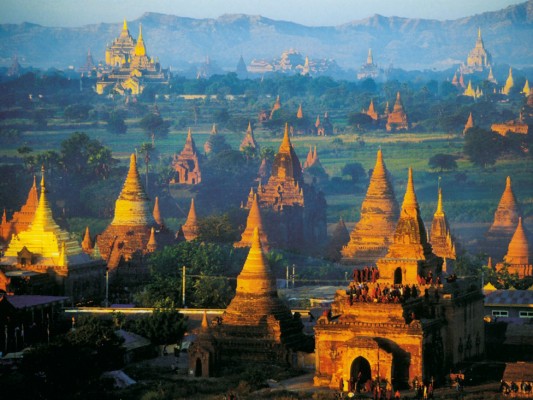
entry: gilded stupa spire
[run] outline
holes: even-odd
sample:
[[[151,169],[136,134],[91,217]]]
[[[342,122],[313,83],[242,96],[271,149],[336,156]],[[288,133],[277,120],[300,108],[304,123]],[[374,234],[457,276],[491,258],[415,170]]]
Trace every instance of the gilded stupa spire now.
[[[134,52],[135,56],[142,56],[140,57],[146,56],[146,50],[144,42],[142,35],[142,24],[140,24],[139,27],[139,35],[136,46]]]
[[[529,245],[526,233],[522,223],[522,219],[520,216],[517,227],[513,235],[508,247],[508,251],[504,259],[507,264],[524,265],[529,265]]]
[[[130,155],[130,163],[128,173],[122,190],[116,202],[114,218],[111,225],[127,225],[131,226],[154,225],[154,220],[150,211],[149,199],[144,190],[137,167],[137,163],[135,154]]]
[[[251,245],[252,238],[254,229],[258,227],[261,242],[264,249],[268,252],[268,239],[264,228],[261,214],[258,199],[258,195],[254,193],[252,202],[247,220],[246,227],[241,237],[241,241],[235,243],[233,247],[247,247]]]
[[[123,27],[122,31],[125,32],[129,31],[128,30],[128,27],[126,19],[124,19],[123,23]]]
[[[443,210],[442,199],[442,190],[440,187],[438,190],[438,196],[437,209],[434,215],[435,216],[443,216],[445,215]]]
[[[184,225],[182,225],[180,234],[182,234],[185,240],[189,241],[194,239],[198,237],[198,233],[199,229],[196,211],[195,206],[194,198],[192,198],[190,208],[187,219]]]
[[[207,330],[209,326],[208,325],[207,315],[206,310],[204,310],[202,318],[201,326],[202,330]]]
[[[271,271],[262,249],[258,227],[255,227],[253,231],[250,250],[242,270],[237,279],[237,286],[236,290],[237,294],[247,294],[264,295],[264,294],[276,292],[275,278]]]
[[[155,237],[155,231],[154,227],[152,227],[150,233],[149,242],[148,240],[147,246],[147,250],[150,252],[152,252],[156,250],[157,248],[157,243]]]
[[[155,197],[155,202],[153,212],[153,216],[155,221],[157,225],[161,226],[164,225],[164,221],[162,217],[160,212],[158,196]]]
[[[281,145],[280,144],[279,152],[290,152],[290,151],[292,147],[289,136],[289,130],[288,123],[285,124],[284,134]]]
[[[84,252],[89,253],[93,250],[94,246],[94,244],[91,238],[90,231],[88,226],[86,226],[86,228],[83,240],[81,245]]]
[[[3,224],[1,225],[7,224],[7,219],[6,210],[4,207],[3,211],[1,224]]]
[[[432,246],[433,252],[436,255],[443,258],[456,259],[455,245],[452,237],[447,219],[444,211],[443,204],[442,188],[439,187],[438,192],[438,197],[437,208],[432,221],[431,229],[430,242]]]
[[[463,131],[463,135],[466,134],[469,129],[475,127],[474,121],[473,118],[472,112],[470,112],[470,113],[464,128]]]
[[[508,95],[514,85],[514,81],[512,73],[512,67],[510,67],[509,70],[509,74],[504,87],[502,91],[504,93],[502,94]]]
[[[408,178],[406,190],[402,206],[402,211],[406,210],[410,208],[418,209],[419,206],[418,203],[414,187],[413,176],[413,172],[411,166],[408,171]]]

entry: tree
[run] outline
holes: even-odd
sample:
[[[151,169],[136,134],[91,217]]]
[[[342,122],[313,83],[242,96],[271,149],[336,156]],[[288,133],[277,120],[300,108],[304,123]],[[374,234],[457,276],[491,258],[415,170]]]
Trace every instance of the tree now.
[[[201,275],[194,283],[194,289],[195,289],[193,305],[199,308],[205,308],[209,307],[214,308],[219,308],[223,309],[226,308],[235,294],[235,292],[229,282],[226,278],[206,276]]]
[[[503,150],[503,140],[501,135],[493,132],[484,130],[477,127],[475,127],[468,130],[465,136],[465,141],[463,151],[474,165],[484,168],[489,165],[494,165],[501,154]]]
[[[354,162],[356,163],[349,163],[344,166],[342,170],[342,175],[348,175],[350,176],[353,183],[357,183],[361,178],[365,178],[366,177],[366,173],[364,168],[363,167],[360,163]]]
[[[155,137],[164,137],[168,136],[170,123],[164,120],[159,114],[149,113],[143,117],[139,123],[139,126],[145,131],[146,135],[153,139]]]
[[[224,151],[231,150],[231,146],[226,142],[226,139],[224,135],[218,134],[216,135],[210,135],[208,139],[208,141],[211,147],[211,155],[215,155]]]
[[[216,242],[220,243],[227,242],[234,242],[238,240],[240,233],[235,225],[231,223],[228,213],[221,216],[213,215],[203,218],[199,222],[199,240],[207,242]]]
[[[111,112],[107,120],[107,124],[106,128],[108,132],[118,134],[125,134],[127,130],[127,127],[125,123],[124,118],[121,114],[120,112],[115,111]]]
[[[454,156],[440,153],[433,156],[429,159],[428,164],[431,169],[439,169],[439,172],[443,172],[444,170],[451,171],[457,169],[457,164]]]
[[[89,105],[85,104],[73,104],[68,106],[64,110],[64,116],[66,120],[73,121],[71,120],[80,121],[86,121],[89,117],[89,111],[93,108]]]
[[[133,321],[128,326],[129,329],[138,334],[146,337],[156,344],[161,345],[181,342],[184,334],[187,328],[187,317],[177,311],[170,309],[157,309],[149,316]]]
[[[150,155],[154,150],[154,146],[150,143],[143,143],[139,149],[139,153],[144,156],[145,170],[145,190],[148,191],[148,172],[150,159]]]

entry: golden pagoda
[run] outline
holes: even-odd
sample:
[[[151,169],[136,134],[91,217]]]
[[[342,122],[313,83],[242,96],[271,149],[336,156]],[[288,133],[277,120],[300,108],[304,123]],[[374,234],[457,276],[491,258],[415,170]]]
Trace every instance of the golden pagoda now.
[[[142,26],[139,27],[139,36],[137,41],[130,34],[125,20],[123,26],[120,36],[113,41],[112,45],[107,47],[105,53],[106,67],[99,69],[99,75],[96,85],[96,93],[103,94],[111,90],[119,94],[124,95],[128,94],[137,95],[141,94],[145,87],[149,84],[169,84],[170,76],[168,71],[162,69],[158,61],[148,57],[142,31]]]
[[[156,235],[158,245],[163,246],[174,242],[174,235],[166,229],[161,229],[154,219],[149,199],[142,185],[137,166],[136,155],[131,154],[128,173],[120,195],[116,201],[114,217],[111,223],[102,234],[98,235],[96,242],[103,259],[107,261],[109,270],[114,273],[118,271],[125,276],[134,281],[142,278],[149,272],[142,256],[149,252],[147,247],[151,233],[151,228],[157,227]]]
[[[251,125],[251,121],[249,121],[249,124],[244,137],[240,145],[240,151],[242,151],[247,148],[250,147],[252,150],[257,151],[259,150],[259,146],[256,141],[254,136],[253,129]]]
[[[521,92],[523,94],[527,97],[532,93],[530,88],[529,86],[528,79],[526,79],[524,86]]]
[[[521,214],[514,194],[512,189],[511,178],[507,176],[505,189],[495,212],[494,220],[486,235],[485,251],[492,257],[498,259],[502,259],[506,251],[506,246],[515,231],[517,225]]]
[[[407,116],[404,111],[400,95],[400,92],[397,92],[396,100],[392,112],[388,114],[387,119],[386,130],[389,132],[393,131],[406,130],[408,129],[408,123]]]
[[[205,344],[205,339],[193,344],[189,350],[189,366],[201,376],[211,376],[222,366],[231,363],[260,365],[264,364],[289,366],[291,362],[289,355],[292,351],[303,350],[311,351],[312,338],[302,334],[303,325],[299,318],[293,316],[290,310],[277,295],[276,280],[269,266],[261,246],[259,230],[256,226],[253,232],[250,251],[241,272],[237,278],[236,294],[223,314],[220,323],[210,328],[212,351]],[[211,367],[205,369],[206,363]]]
[[[457,72],[454,72],[454,76],[453,76],[451,84],[457,87],[459,84],[457,76]]]
[[[378,119],[378,115],[374,107],[373,99],[372,98],[368,109],[369,110],[366,110],[365,114],[372,118],[375,121],[379,120]]]
[[[472,112],[470,112],[468,119],[463,130],[463,135],[465,135],[470,128],[474,128],[475,126],[472,114]]]
[[[194,185],[200,183],[202,179],[200,164],[201,155],[198,153],[192,134],[191,129],[189,128],[185,144],[183,149],[179,155],[174,154],[172,166],[176,173],[175,177],[171,180],[170,184],[190,184]]]
[[[419,284],[420,277],[427,278],[430,273],[436,278],[442,265],[442,259],[436,257],[432,250],[421,215],[414,187],[412,169],[409,168],[407,187],[393,239],[393,243],[389,247],[386,256],[377,261],[380,276],[379,280],[385,282],[394,282],[394,284]]]
[[[506,80],[505,86],[503,87],[502,92],[503,94],[508,95],[509,95],[510,92],[514,85],[514,82],[512,74],[512,67],[510,67],[509,70],[509,74]]]
[[[254,199],[247,218],[246,228],[242,234],[240,241],[235,243],[233,247],[250,247],[252,242],[252,236],[255,228],[257,227],[259,232],[260,239],[262,247],[265,251],[269,250],[268,242],[268,238],[264,228],[259,205],[257,197],[257,194],[254,194]]]
[[[518,224],[509,244],[507,253],[504,258],[504,263],[497,264],[496,269],[498,270],[502,268],[505,263],[510,274],[517,274],[520,279],[531,276],[533,276],[533,266],[530,262],[530,256],[529,245],[527,235],[522,222],[522,218],[519,218]]]
[[[156,249],[157,251],[157,242],[155,236],[155,231],[154,227],[152,227],[150,233],[150,237],[147,244],[147,251],[150,253],[155,251]]]
[[[474,99],[477,98],[476,92],[473,88],[470,79],[467,86],[467,87],[463,93],[464,96],[466,96],[474,98]]]
[[[456,251],[454,242],[450,231],[448,222],[443,208],[442,195],[442,189],[439,187],[438,194],[438,200],[437,209],[434,215],[431,228],[430,241],[434,254],[442,258],[454,260],[456,259]]]
[[[186,222],[182,225],[179,231],[178,235],[178,239],[183,239],[189,241],[193,240],[197,238],[199,234],[199,228],[197,216],[194,202],[194,198],[192,198],[190,208]]]
[[[13,234],[18,234],[18,233],[28,229],[34,217],[38,204],[38,195],[35,175],[33,179],[33,184],[30,190],[25,204],[21,207],[20,211],[14,213],[11,219],[7,222],[7,217],[5,209],[4,210],[0,227],[0,240],[6,243],[10,241]]]
[[[14,235],[0,262],[0,268],[5,271],[19,270],[36,272],[42,274],[48,274],[58,286],[60,292],[70,297],[75,301],[84,298],[101,295],[104,265],[101,261],[95,261],[85,254],[77,241],[71,238],[70,234],[59,227],[53,218],[52,212],[48,201],[44,175],[44,169],[41,181],[41,193],[33,220],[27,230]]]
[[[476,43],[474,49],[471,50],[468,55],[466,65],[461,66],[461,72],[465,74],[471,74],[477,71],[482,71],[491,67],[492,58],[490,54],[484,47],[483,40],[481,34],[481,30],[482,29],[478,28],[478,33]]]
[[[385,255],[389,246],[393,240],[394,232],[399,215],[399,209],[390,180],[390,176],[383,160],[382,150],[378,149],[376,161],[365,198],[361,207],[360,219],[350,235],[350,241],[342,250],[342,262],[349,264],[361,264],[374,263],[381,257]]]

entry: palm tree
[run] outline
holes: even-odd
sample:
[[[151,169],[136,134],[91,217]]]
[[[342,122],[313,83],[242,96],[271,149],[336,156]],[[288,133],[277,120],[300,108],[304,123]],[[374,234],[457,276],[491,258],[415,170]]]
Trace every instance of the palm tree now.
[[[143,143],[140,148],[139,151],[140,154],[144,155],[145,169],[146,167],[145,174],[145,189],[147,193],[148,191],[148,172],[150,160],[150,155],[154,150],[155,149],[153,144],[151,143]]]

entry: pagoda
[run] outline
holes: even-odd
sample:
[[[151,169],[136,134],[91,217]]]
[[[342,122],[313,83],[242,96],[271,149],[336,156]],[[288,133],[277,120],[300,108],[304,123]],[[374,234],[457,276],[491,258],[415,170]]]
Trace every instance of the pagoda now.
[[[90,255],[92,252],[94,248],[94,242],[91,237],[90,231],[88,226],[87,225],[84,235],[81,245],[82,249],[85,253]]]
[[[509,244],[507,253],[504,258],[504,263],[500,263],[496,265],[496,269],[499,270],[506,264],[509,274],[517,274],[520,279],[533,276],[533,266],[530,261],[530,254],[527,234],[524,227],[523,228],[522,218],[519,218],[518,224]]]
[[[527,78],[524,85],[524,86],[521,92],[521,94],[523,94],[527,97],[532,93],[533,93],[530,88],[529,83]]]
[[[303,113],[302,104],[300,104],[298,109],[297,111],[296,118],[299,119],[303,119],[304,117]]]
[[[326,250],[326,254],[327,258],[333,261],[339,261],[341,258],[341,251],[344,246],[350,241],[350,234],[343,219],[341,217],[335,227],[333,231]]]
[[[259,206],[269,212],[262,215],[267,216],[267,230],[269,238],[277,247],[292,248],[301,248],[306,245],[312,246],[324,242],[326,238],[325,200],[322,194],[316,192],[313,186],[304,183],[301,164],[290,141],[288,124],[286,124],[282,142],[273,162],[271,173],[267,183],[258,187],[258,196]],[[248,196],[247,208],[251,208],[254,198],[252,193]]]
[[[492,67],[490,65],[489,70],[489,74],[487,78],[488,81],[494,84],[496,84],[498,83],[494,76],[492,71]]]
[[[243,58],[243,56],[241,55],[237,64],[236,68],[236,72],[237,76],[241,79],[243,79],[247,78],[248,74],[248,70]]]
[[[217,124],[213,123],[211,131],[210,136],[206,141],[204,144],[204,152],[206,155],[210,153],[212,150],[212,146],[211,139],[218,134],[218,130],[216,125]]]
[[[468,84],[463,94],[465,96],[474,98],[474,99],[478,97],[478,92],[480,92],[473,89],[471,81],[469,80]]]
[[[250,251],[241,272],[237,278],[236,294],[224,312],[219,323],[210,327],[205,322],[202,330],[203,338],[189,348],[189,367],[198,372],[197,376],[213,376],[225,365],[261,364],[289,366],[292,361],[291,355],[293,351],[303,350],[312,351],[312,338],[302,334],[303,325],[299,318],[292,315],[291,311],[278,296],[275,277],[268,264],[261,245],[259,230],[256,226],[253,232]],[[212,368],[205,368],[206,363]]]
[[[171,180],[170,184],[187,184],[194,185],[200,183],[202,178],[201,175],[200,162],[201,156],[198,152],[194,141],[192,137],[191,129],[189,128],[185,144],[183,149],[179,155],[174,154],[172,166],[177,175]]]
[[[160,63],[152,58],[148,57],[142,33],[142,26],[139,27],[139,36],[137,40],[132,37],[129,31],[126,20],[124,20],[123,27],[119,37],[115,39],[111,45],[106,48],[105,57],[105,62],[106,66],[98,71],[99,75],[96,85],[96,93],[103,94],[111,90],[116,93],[123,95],[129,94],[136,95],[141,94],[145,87],[149,84],[169,84],[170,76],[168,71],[162,69]]]
[[[58,292],[70,297],[74,301],[98,297],[103,293],[103,278],[105,266],[101,260],[94,260],[84,253],[78,242],[72,238],[68,232],[60,228],[54,220],[48,200],[43,169],[43,175],[41,181],[41,193],[33,220],[26,230],[14,235],[4,255],[0,261],[0,268],[9,276],[11,271],[30,271],[43,275],[47,274],[56,288],[47,287],[42,294],[52,295]]]
[[[197,216],[194,202],[194,198],[192,198],[188,216],[185,223],[181,227],[178,233],[178,240],[184,240],[189,241],[193,240],[197,238],[199,234],[199,228]]]
[[[174,235],[166,229],[161,230],[152,213],[149,199],[141,183],[135,153],[130,156],[129,170],[124,185],[115,205],[114,217],[111,223],[102,234],[98,235],[96,242],[101,255],[107,262],[109,271],[113,274],[119,274],[129,279],[134,283],[146,276],[148,271],[144,256],[149,252],[147,248],[153,226],[158,229],[155,233],[160,247],[174,242]]]
[[[378,119],[378,114],[375,109],[374,106],[373,99],[371,99],[369,107],[364,113],[370,117],[375,121],[379,120]]]
[[[502,90],[502,94],[509,95],[509,94],[511,90],[514,86],[514,82],[512,72],[512,67],[510,67],[509,70],[509,74],[506,80],[506,82]]]
[[[485,49],[483,41],[481,34],[481,30],[482,29],[478,28],[478,33],[476,42],[474,47],[469,53],[467,59],[466,65],[463,64],[461,67],[461,72],[465,74],[471,74],[475,72],[483,71],[491,67],[492,58],[489,52]]]
[[[374,63],[373,59],[372,50],[370,47],[368,51],[366,63],[361,66],[357,74],[357,80],[368,79],[375,79],[379,76],[381,71],[379,70],[378,66]]]
[[[403,130],[408,130],[408,124],[407,115],[406,115],[401,101],[400,92],[397,92],[396,100],[392,112],[388,114],[386,128],[387,132]]]
[[[511,183],[511,178],[507,176],[505,189],[495,212],[494,220],[486,235],[485,251],[492,257],[496,259],[502,259],[506,251],[506,246],[516,229],[521,213],[514,194]]]
[[[241,240],[235,243],[233,247],[250,247],[252,242],[252,238],[254,230],[257,226],[259,234],[262,247],[265,251],[269,251],[268,240],[267,235],[264,228],[260,209],[257,197],[257,194],[254,193],[254,198],[248,215],[245,229],[241,236]]]
[[[240,145],[240,150],[243,151],[247,148],[251,148],[255,153],[259,150],[259,146],[256,141],[254,136],[253,129],[251,125],[251,121],[249,121],[249,124],[247,130],[243,139]]]
[[[7,222],[7,217],[5,209],[4,210],[0,226],[0,242],[8,243],[10,241],[13,234],[17,234],[28,229],[34,217],[38,204],[38,194],[35,175],[34,177],[32,186],[30,189],[26,202],[19,211],[14,213],[11,219]]]
[[[324,116],[322,120],[317,116],[317,121],[316,119],[315,125],[316,131],[318,136],[329,136],[333,134],[333,126],[330,121],[329,118],[328,112],[325,112]]]
[[[379,281],[388,282],[394,282],[394,284],[419,284],[421,279],[426,279],[430,276],[436,277],[441,272],[442,260],[433,253],[431,245],[428,241],[428,236],[421,216],[413,182],[412,169],[409,168],[407,187],[392,242],[388,249],[386,256],[376,261],[380,277]]]
[[[278,95],[274,104],[271,110],[269,119],[271,119],[272,120],[276,112],[281,109],[281,107],[280,96]]]
[[[393,241],[394,232],[399,215],[399,209],[387,169],[383,160],[382,150],[378,149],[377,157],[365,198],[361,207],[360,219],[350,235],[350,241],[342,250],[342,262],[348,264],[372,264],[386,254],[388,247]]]
[[[438,194],[438,198],[437,209],[434,215],[431,227],[430,241],[434,254],[441,258],[455,260],[456,258],[456,248],[450,231],[448,222],[443,208],[442,193],[442,189],[439,187]]]
[[[472,114],[472,112],[470,112],[470,113],[464,128],[463,131],[463,135],[466,135],[467,131],[471,128],[474,128],[475,126]]]

